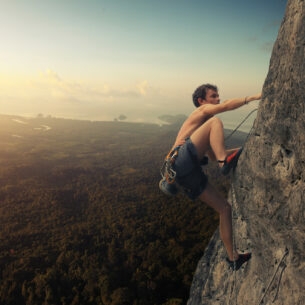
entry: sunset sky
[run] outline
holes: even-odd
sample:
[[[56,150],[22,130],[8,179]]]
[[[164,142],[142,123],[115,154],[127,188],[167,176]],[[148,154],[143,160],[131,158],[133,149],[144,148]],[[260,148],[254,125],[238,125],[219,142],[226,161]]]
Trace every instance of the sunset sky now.
[[[165,114],[189,114],[193,109],[191,94],[198,85],[207,82],[219,85],[222,100],[229,98],[254,94],[261,91],[268,70],[272,47],[285,12],[286,0],[260,0],[254,1],[234,0],[52,0],[0,0],[0,36],[1,40],[0,63],[0,113],[35,116],[39,113],[60,117],[96,120],[112,120],[122,114],[130,121],[156,122],[158,116]],[[252,110],[249,105],[245,112]]]

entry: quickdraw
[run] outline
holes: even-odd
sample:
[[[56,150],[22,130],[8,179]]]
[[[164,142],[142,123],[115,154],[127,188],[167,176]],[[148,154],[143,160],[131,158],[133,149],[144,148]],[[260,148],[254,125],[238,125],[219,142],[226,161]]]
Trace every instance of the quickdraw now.
[[[176,176],[176,172],[173,168],[173,164],[174,164],[176,159],[178,155],[178,152],[181,146],[178,146],[173,149],[173,151],[172,149],[166,157],[160,171],[161,175],[164,180],[164,177],[169,184],[173,184],[175,181]]]

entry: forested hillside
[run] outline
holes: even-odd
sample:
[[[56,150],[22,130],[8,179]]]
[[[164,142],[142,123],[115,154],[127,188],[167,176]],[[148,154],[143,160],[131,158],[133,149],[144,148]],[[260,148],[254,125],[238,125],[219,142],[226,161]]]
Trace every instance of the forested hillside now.
[[[0,249],[0,304],[11,305],[73,305],[123,305],[184,304],[188,297],[189,289],[197,262],[218,224],[217,216],[207,207],[198,201],[193,202],[181,195],[174,198],[165,197],[158,189],[159,171],[164,156],[171,145],[178,127],[118,122],[97,122],[65,120],[52,118],[27,119],[9,116],[0,116],[0,236],[1,240]],[[220,180],[216,170],[212,178],[221,192],[226,192],[228,180]]]

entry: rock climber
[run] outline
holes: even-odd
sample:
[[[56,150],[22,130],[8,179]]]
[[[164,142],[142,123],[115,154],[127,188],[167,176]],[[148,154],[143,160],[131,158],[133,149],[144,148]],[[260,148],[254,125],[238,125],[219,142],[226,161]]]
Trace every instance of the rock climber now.
[[[196,108],[185,121],[179,131],[174,144],[164,161],[162,177],[158,187],[167,195],[175,195],[179,188],[183,190],[189,198],[193,200],[198,198],[203,202],[212,207],[219,214],[220,224],[219,222],[220,235],[226,249],[227,255],[227,261],[233,270],[237,270],[247,261],[251,258],[251,253],[238,253],[233,244],[232,221],[231,204],[217,192],[217,190],[209,183],[208,178],[202,170],[201,166],[207,159],[218,162],[221,171],[223,175],[228,175],[231,169],[235,168],[238,159],[242,151],[242,148],[232,149],[226,150],[224,142],[224,137],[223,122],[214,115],[236,109],[250,102],[261,99],[261,94],[252,95],[247,97],[230,99],[220,103],[220,99],[217,86],[209,84],[203,84],[196,89],[192,95],[194,104]]]

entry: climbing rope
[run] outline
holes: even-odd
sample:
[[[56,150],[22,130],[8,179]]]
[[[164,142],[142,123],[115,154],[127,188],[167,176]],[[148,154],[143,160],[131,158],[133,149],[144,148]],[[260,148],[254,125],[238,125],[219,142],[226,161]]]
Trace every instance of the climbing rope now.
[[[284,271],[287,266],[283,261],[282,264],[282,268],[281,272],[279,276],[279,279],[277,285],[277,289],[274,297],[272,303],[274,303],[278,295],[279,289],[280,284],[282,277]]]
[[[240,123],[226,138],[225,136],[225,141],[226,141],[232,136],[233,136],[234,133],[243,125],[252,114],[258,110],[258,108],[256,108],[252,110]],[[252,127],[246,138],[245,142],[246,142],[253,128],[254,127]]]
[[[267,287],[264,292],[257,305],[261,305],[268,292],[270,287],[274,281],[277,274],[280,268],[281,267],[282,267],[276,287],[276,290],[272,303],[274,303],[278,295],[280,283],[281,283],[282,275],[286,267],[284,260],[289,253],[289,252],[288,248],[286,248],[282,257],[269,282]],[[232,236],[233,252],[235,248],[235,239],[233,217],[234,206],[237,202],[235,189],[234,187],[235,169],[234,169],[231,174],[231,194],[232,198],[231,202],[232,206]],[[231,305],[231,298],[233,291],[235,294],[235,303],[233,303],[237,305],[236,281],[236,267],[234,263],[234,271],[233,286],[231,290],[230,303]],[[229,139],[240,127],[257,109],[254,109],[254,110],[250,112],[240,124],[225,138],[225,141]],[[253,130],[253,125],[247,136],[244,142],[245,143],[248,139]]]
[[[269,289],[275,278],[276,274],[277,274],[280,267],[282,264],[282,271],[280,274],[279,280],[277,284],[277,288],[275,296],[273,300],[273,302],[274,302],[276,298],[278,293],[279,287],[281,280],[282,274],[285,268],[286,268],[286,264],[283,265],[284,260],[289,253],[289,252],[288,248],[286,248],[284,253],[270,281],[264,293],[258,303],[258,305],[261,305]]]
[[[234,229],[234,225],[233,221],[234,217],[233,218],[234,205],[236,198],[234,186],[234,184],[235,183],[231,182],[231,194],[232,198],[231,203],[231,209],[232,227],[232,245],[233,249],[232,252],[232,256],[234,256],[234,251],[236,247]],[[233,285],[231,293],[232,296],[233,291],[234,292],[235,300],[235,304],[237,305],[237,301],[236,284],[236,263],[234,260],[233,278]],[[231,181],[233,181],[232,179],[234,176],[234,170],[231,174]],[[230,302],[231,300],[231,296],[230,297]]]
[[[234,256],[234,251],[236,247],[235,237],[234,228],[234,223],[233,221],[234,217],[233,213],[234,211],[235,201],[237,204],[236,194],[234,186],[234,181],[235,167],[231,173],[231,208],[232,228],[232,242],[233,250],[232,256]],[[229,304],[231,304],[231,299],[233,292],[234,294],[235,299],[233,299],[234,304],[238,305],[237,304],[236,280],[236,263],[234,260],[233,279],[233,286],[231,290],[230,300]],[[226,142],[230,137],[232,137],[235,132],[242,126],[252,114],[258,110],[257,108],[256,108],[249,113],[225,139]],[[252,127],[248,133],[246,138],[244,141],[245,144],[253,130],[253,125]]]

